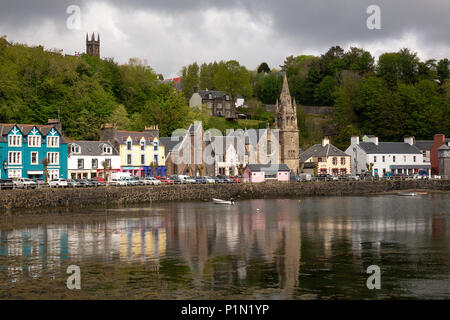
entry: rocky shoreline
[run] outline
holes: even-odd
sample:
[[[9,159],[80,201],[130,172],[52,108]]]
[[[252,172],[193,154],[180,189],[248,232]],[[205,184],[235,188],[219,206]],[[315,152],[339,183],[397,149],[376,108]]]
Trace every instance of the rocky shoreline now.
[[[272,198],[284,198],[305,196],[350,195],[376,194],[404,190],[432,190],[450,192],[450,180],[417,180],[391,181],[342,181],[293,183],[263,183],[257,184],[245,183],[241,184],[179,185],[146,186],[136,187],[112,187],[65,189],[10,190],[0,190],[0,210],[36,209],[55,208],[79,208],[97,206],[104,207],[145,203],[173,201],[209,201],[213,198],[230,199],[230,198],[245,199]]]

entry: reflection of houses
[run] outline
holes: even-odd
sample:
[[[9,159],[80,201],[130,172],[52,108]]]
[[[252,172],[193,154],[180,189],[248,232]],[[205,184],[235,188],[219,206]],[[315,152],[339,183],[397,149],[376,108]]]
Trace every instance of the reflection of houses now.
[[[223,117],[227,119],[237,119],[237,114],[235,105],[230,94],[221,91],[207,90],[199,90],[198,86],[194,87],[194,92],[191,98],[190,97],[189,105],[191,108],[198,107],[205,105],[210,115],[214,116]]]
[[[312,169],[314,175],[314,169],[317,165],[317,174],[330,174],[336,176],[350,173],[350,156],[330,143],[328,137],[324,137],[321,144],[316,144],[301,153],[299,158],[301,170],[309,169],[309,174]]]
[[[67,144],[62,135],[60,119],[49,119],[48,125],[8,124],[0,124],[0,159],[2,167],[0,170],[0,178],[44,178],[44,167],[41,160],[48,158],[48,179],[67,178]]]
[[[417,147],[413,145],[414,141],[410,138],[405,138],[404,142],[379,142],[378,137],[372,136],[364,136],[362,142],[359,141],[359,136],[353,136],[351,139],[351,145],[347,148],[346,153],[350,154],[352,161],[352,173],[360,174],[369,171],[370,167],[373,175],[383,176],[387,173],[400,174],[406,174],[411,175],[419,173],[420,170],[430,171],[430,165],[423,162],[423,154]]]
[[[117,130],[116,126],[112,124],[104,124],[101,129],[101,140],[110,142],[119,151],[121,163],[121,171],[126,172],[130,172],[132,175],[141,177],[151,175],[155,175],[164,176],[166,172],[165,161],[165,155],[164,146],[160,145],[159,136],[159,130],[157,126],[146,127],[143,132],[127,131],[121,131]],[[153,172],[153,166],[155,166],[156,172]]]
[[[68,143],[68,176],[74,179],[82,179],[80,178],[90,179],[99,176],[104,177],[105,168],[104,165],[106,165],[106,169],[110,172],[115,172],[120,171],[120,156],[118,152],[111,143],[103,141],[74,141]]]

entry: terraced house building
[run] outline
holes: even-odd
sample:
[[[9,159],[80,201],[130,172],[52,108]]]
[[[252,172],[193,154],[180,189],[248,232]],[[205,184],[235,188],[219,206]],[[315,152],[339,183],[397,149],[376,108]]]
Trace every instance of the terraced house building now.
[[[106,124],[101,127],[100,140],[109,142],[119,151],[120,159],[120,172],[128,172],[137,177],[154,176],[165,176],[167,170],[165,166],[165,147],[160,143],[158,126],[146,127],[144,131],[140,132],[134,131],[119,131],[114,124]]]
[[[67,178],[67,144],[62,135],[61,125],[59,119],[49,119],[48,125],[18,124],[0,124],[0,144],[1,178],[37,178],[44,179],[45,175],[43,161],[44,157],[48,159],[48,163],[47,172],[49,180],[59,178]]]

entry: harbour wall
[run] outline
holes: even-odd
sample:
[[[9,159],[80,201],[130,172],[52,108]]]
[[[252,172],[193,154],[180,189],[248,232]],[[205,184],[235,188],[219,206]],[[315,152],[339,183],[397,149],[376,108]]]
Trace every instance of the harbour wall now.
[[[232,198],[241,199],[281,198],[308,196],[345,195],[358,195],[371,194],[416,189],[450,191],[450,180],[406,180],[404,181],[341,181],[292,183],[264,183],[254,184],[250,183],[236,184],[184,185],[142,186],[126,187],[112,187],[52,189],[20,190],[0,190],[0,210],[30,209],[41,208],[79,208],[93,206],[104,206],[129,205],[143,203],[175,201],[209,201],[213,198],[228,199]]]

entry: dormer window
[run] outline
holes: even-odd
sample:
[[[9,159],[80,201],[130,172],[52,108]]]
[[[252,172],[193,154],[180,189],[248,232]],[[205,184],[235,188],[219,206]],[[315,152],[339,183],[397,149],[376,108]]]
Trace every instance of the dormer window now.
[[[103,153],[106,154],[112,154],[112,148],[110,146],[106,145],[104,145],[103,148]]]
[[[127,141],[127,150],[132,150],[132,141]]]
[[[71,153],[75,154],[79,154],[81,149],[80,150],[80,146],[76,144],[72,144],[71,147]]]
[[[159,146],[157,141],[153,142],[154,147],[154,151],[158,151],[158,148]]]
[[[140,147],[141,151],[145,151],[145,141],[143,140],[141,141],[140,142]]]
[[[22,137],[21,135],[13,134],[8,136],[8,146],[13,147],[21,147],[22,145]]]
[[[210,92],[208,95],[208,99],[212,100],[210,99],[212,99],[212,94]]]
[[[32,136],[28,136],[28,146],[31,147],[41,147],[41,137],[37,135],[30,135]]]
[[[230,98],[229,95],[226,95],[225,97],[225,101],[226,99],[227,101],[231,99]]]
[[[55,148],[59,147],[59,137],[57,136],[51,136],[47,137],[47,147],[55,147]]]

